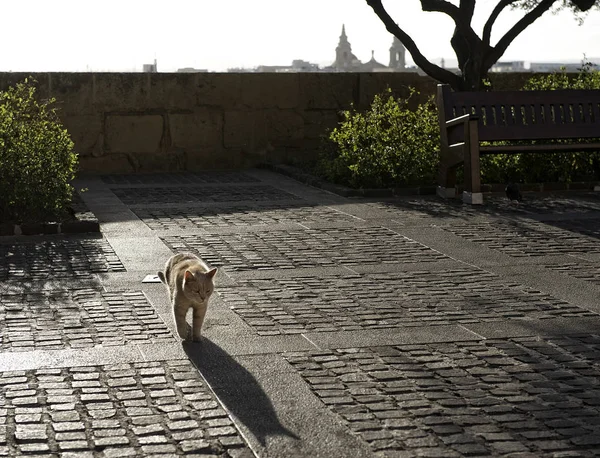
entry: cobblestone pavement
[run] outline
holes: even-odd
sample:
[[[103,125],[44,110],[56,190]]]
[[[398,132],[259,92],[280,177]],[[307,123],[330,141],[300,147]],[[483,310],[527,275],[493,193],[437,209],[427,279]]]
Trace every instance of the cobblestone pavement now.
[[[469,206],[432,197],[369,199],[343,198],[264,170],[211,172],[85,177],[76,186],[90,190],[80,196],[101,221],[102,234],[0,237],[0,456],[75,457],[217,456],[230,457],[465,457],[600,457],[600,192],[525,194],[522,204],[511,204],[502,196],[487,196],[484,206]],[[183,343],[177,337],[164,285],[141,280],[161,269],[173,252],[192,251],[220,270],[204,326],[202,343]]]

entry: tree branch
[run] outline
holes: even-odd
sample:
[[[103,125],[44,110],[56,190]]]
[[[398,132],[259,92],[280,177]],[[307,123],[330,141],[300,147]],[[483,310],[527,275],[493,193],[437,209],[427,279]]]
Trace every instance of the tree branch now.
[[[445,0],[421,0],[421,6],[423,11],[428,12],[442,12],[448,15],[456,22],[460,20],[460,11],[458,7],[451,3]]]
[[[371,7],[383,23],[388,31],[399,39],[411,55],[416,65],[423,70],[426,74],[439,81],[450,84],[454,88],[459,87],[461,81],[460,76],[455,74],[432,63],[422,54],[415,43],[410,36],[399,27],[393,20],[383,6],[381,0],[366,0],[368,5]]]
[[[470,24],[472,20],[475,8],[475,0],[460,0],[459,7],[460,11],[464,14],[466,18],[468,23]]]
[[[501,0],[496,6],[490,15],[483,29],[482,40],[485,46],[489,46],[491,38],[491,32],[493,25],[502,11],[508,6],[517,0]]]
[[[556,0],[542,0],[537,6],[530,11],[513,26],[498,42],[490,51],[485,58],[485,65],[489,68],[496,62],[497,62],[517,36],[552,7]]]
[[[465,37],[473,47],[475,46],[482,41],[472,28],[471,23],[475,5],[475,0],[461,0],[460,4],[460,8],[453,4],[445,0],[421,0],[422,10],[426,12],[441,12],[446,14],[452,18],[455,24],[455,27],[459,34]]]

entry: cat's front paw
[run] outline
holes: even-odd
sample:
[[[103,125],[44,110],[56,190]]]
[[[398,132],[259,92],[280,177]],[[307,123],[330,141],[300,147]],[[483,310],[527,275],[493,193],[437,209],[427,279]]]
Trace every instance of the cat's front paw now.
[[[195,342],[202,342],[203,338],[201,335],[195,335],[197,336],[193,336],[192,341]]]

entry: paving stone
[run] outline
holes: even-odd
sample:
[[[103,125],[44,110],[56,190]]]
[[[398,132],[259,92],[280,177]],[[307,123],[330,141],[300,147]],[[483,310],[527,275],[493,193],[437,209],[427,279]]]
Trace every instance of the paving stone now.
[[[579,262],[581,263],[576,263],[548,264],[544,265],[545,268],[563,273],[567,275],[587,281],[600,286],[600,265],[596,264],[586,263]]]
[[[448,258],[442,254],[391,230],[381,227],[360,228],[356,227],[332,227],[334,228],[279,230],[243,233],[220,234],[216,233],[204,235],[200,238],[195,235],[165,236],[161,238],[168,247],[175,251],[190,251],[195,253],[211,265],[218,267],[225,266],[228,270],[275,269],[285,269],[307,267],[329,267],[364,264],[432,262]]]
[[[287,334],[292,330],[324,332],[346,330],[394,328],[425,325],[429,326],[479,322],[489,322],[518,318],[548,318],[566,316],[594,316],[594,313],[528,287],[504,280],[497,275],[473,268],[463,268],[440,272],[402,272],[339,276],[299,277],[282,279],[238,280],[235,285],[220,287],[216,292],[245,322],[262,335]],[[494,365],[502,364],[501,360],[488,359],[488,374],[495,374]],[[325,368],[334,368],[338,362],[332,360]],[[394,377],[393,373],[387,375],[382,372],[381,377]]]
[[[0,293],[0,317],[5,317],[0,323],[0,333],[3,337],[0,343],[1,350],[24,351],[40,348],[51,349],[70,347],[89,347],[98,345],[123,344],[143,340],[147,342],[161,342],[172,341],[173,335],[141,291],[105,291],[93,289],[56,289],[46,292],[34,292],[19,294]],[[97,380],[79,380],[73,383],[73,388],[86,388],[99,386]],[[103,395],[98,393],[83,396],[82,400],[100,400]],[[46,337],[48,333],[56,333],[55,338],[49,343]],[[61,401],[54,397],[52,402],[69,402],[66,397]],[[131,327],[137,328],[135,335],[128,332]],[[25,346],[23,339],[28,339]],[[80,339],[86,337],[85,341]]]
[[[444,226],[439,226],[443,229],[468,240],[502,252],[514,257],[551,255],[564,254],[600,253],[600,242],[595,234],[600,220],[586,219],[575,223],[562,221],[558,222],[509,221],[505,220],[488,223],[461,223]],[[586,229],[574,230],[585,226],[590,229]]]
[[[539,215],[547,214],[552,215],[566,214],[583,215],[593,214],[600,211],[600,206],[596,193],[586,192],[550,193],[534,193],[527,195],[525,199],[517,205],[508,201],[504,196],[491,195],[486,197],[483,205],[468,205],[457,199],[442,200],[434,196],[420,196],[416,198],[389,199],[384,202],[368,204],[375,208],[382,209],[395,219],[402,221],[418,219],[461,219],[477,217],[485,217]]]
[[[201,207],[196,206],[187,208],[134,208],[134,212],[150,229],[163,231],[174,230],[192,231],[199,229],[211,230],[222,227],[261,226],[291,223],[299,223],[304,225],[328,223],[333,224],[344,224],[355,223],[362,220],[353,216],[325,206],[310,206],[298,204],[283,204],[275,202],[269,202],[268,206],[262,208],[256,205],[236,205]]]
[[[190,203],[256,201],[299,200],[299,197],[268,185],[234,185],[224,186],[213,185],[209,186],[175,187],[113,188],[114,193],[125,205],[148,205],[166,203]]]
[[[0,423],[0,436],[7,439],[0,447],[5,446],[8,456],[16,456],[20,453],[46,452],[64,455],[68,452],[83,457],[90,453],[103,451],[103,456],[144,456],[155,453],[164,456],[169,454],[204,453],[225,456],[232,450],[249,450],[227,414],[214,399],[212,392],[204,383],[197,371],[187,359],[154,363],[155,370],[148,370],[148,363],[121,364],[117,366],[95,366],[54,369],[51,378],[44,374],[47,369],[0,373],[0,398],[3,402],[0,417],[4,414],[7,423],[14,426],[3,429]],[[173,391],[172,402],[182,410],[169,412],[161,408],[160,399],[150,396],[156,383],[169,385]],[[102,403],[85,396],[81,388],[73,389],[72,385],[83,377],[97,381],[102,392]],[[130,389],[145,393],[145,407],[124,407],[117,394]],[[69,398],[70,411],[53,411],[47,394],[54,391],[74,393]],[[20,398],[9,394],[23,391],[32,391],[40,398],[36,407],[21,407],[14,404]],[[188,393],[200,393],[211,400],[202,405],[195,401],[185,399],[186,394],[174,381],[183,379],[197,381],[187,386]],[[113,386],[109,381],[133,379],[134,386]],[[60,389],[48,387],[48,383],[60,380],[62,384]],[[168,416],[173,413],[185,413],[176,421]],[[28,422],[16,423],[17,417]],[[38,418],[42,421],[34,423],[28,421]]]
[[[38,242],[8,242],[0,243],[0,281],[13,283],[28,280],[48,280],[66,278],[90,279],[90,274],[96,273],[115,272],[125,271],[124,267],[111,246],[105,239],[91,238],[93,239],[56,237],[51,240],[46,240]],[[14,315],[19,316],[18,311],[14,310]]]
[[[166,184],[170,185],[185,184],[243,183],[254,183],[259,181],[259,180],[243,172],[231,171],[213,171],[209,172],[162,173],[140,174],[104,175],[100,178],[108,185],[153,185],[151,186]]]
[[[429,344],[298,352],[283,354],[328,408],[339,416],[340,421],[370,444],[373,450],[388,449],[393,446],[380,441],[393,439],[402,443],[402,449],[411,451],[414,457],[430,447],[440,454],[483,455],[540,456],[552,450],[580,451],[586,456],[589,449],[600,445],[600,422],[590,423],[587,418],[597,418],[600,414],[598,405],[581,412],[582,397],[600,398],[600,388],[596,368],[600,359],[600,336],[571,335],[544,338],[534,337],[459,343]],[[537,377],[531,380],[521,380],[508,370],[524,360],[535,361]],[[529,411],[527,405],[533,402],[561,413],[560,417],[544,421],[535,420],[536,410]],[[448,396],[427,397],[420,380],[434,380]],[[357,395],[353,385],[366,383],[377,391],[378,395]],[[326,367],[332,361],[340,362],[351,371],[352,376],[336,373],[340,366]],[[464,371],[460,377],[446,368],[459,366],[477,369]],[[384,414],[364,415],[381,404],[387,406]],[[402,394],[387,391],[389,383],[404,387]],[[562,361],[574,359],[582,363],[566,369]],[[530,389],[542,384],[547,388],[544,392],[537,394]],[[423,365],[421,361],[437,361],[445,364]],[[489,381],[489,369],[493,369],[496,378]],[[587,389],[568,390],[573,384]],[[330,402],[332,396],[345,402]]]

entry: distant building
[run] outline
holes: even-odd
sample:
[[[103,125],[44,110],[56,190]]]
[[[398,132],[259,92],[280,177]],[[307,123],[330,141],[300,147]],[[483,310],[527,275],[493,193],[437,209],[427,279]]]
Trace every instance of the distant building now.
[[[377,62],[374,56],[374,51],[372,51],[371,59],[367,63],[362,63],[353,53],[345,29],[345,25],[343,25],[338,45],[336,48],[336,55],[335,60],[331,66],[325,68],[326,71],[349,72],[369,72],[402,71],[407,71],[405,59],[405,49],[401,42],[395,37],[390,48],[390,60],[389,67]]]
[[[364,63],[359,60],[356,55],[354,55],[345,30],[345,25],[342,25],[342,30],[339,42],[335,50],[335,60],[331,65],[323,67],[303,60],[297,59],[293,61],[291,66],[279,65],[260,65],[254,69],[240,68],[230,68],[227,72],[274,72],[278,73],[285,72],[379,72],[418,71],[416,67],[406,68],[406,50],[400,41],[395,37],[389,50],[390,54],[390,61],[388,67],[375,59],[374,51],[372,51],[370,60]]]
[[[297,59],[293,61],[291,66],[277,66],[261,65],[256,68],[256,72],[316,72],[320,71],[319,66],[306,61]]]
[[[394,36],[393,42],[390,48],[390,57],[389,68],[396,70],[403,70],[406,68],[406,64],[405,55],[406,51],[404,47],[398,38]]]
[[[571,73],[577,73],[583,67],[583,63],[571,63],[567,64],[563,63],[552,63],[534,62],[530,62],[530,71],[538,73],[549,73],[561,71],[564,68],[565,71]]]
[[[491,67],[490,71],[495,73],[506,72],[523,72],[527,71],[525,67],[525,61],[504,61],[502,62],[498,62]]]
[[[157,71],[157,61],[155,58],[153,64],[143,64],[143,72],[148,73],[156,73]]]
[[[176,71],[179,73],[205,73],[209,71],[206,69],[197,69],[190,67],[184,67],[186,68],[181,68]]]

